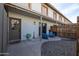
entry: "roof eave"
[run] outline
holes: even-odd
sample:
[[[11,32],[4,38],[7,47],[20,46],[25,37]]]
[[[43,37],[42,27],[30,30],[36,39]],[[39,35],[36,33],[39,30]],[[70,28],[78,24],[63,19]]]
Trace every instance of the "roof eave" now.
[[[61,15],[68,20],[68,21],[72,23],[70,20],[61,13],[59,13],[61,12],[57,10],[54,6],[49,3],[44,3],[47,4],[49,6]]]

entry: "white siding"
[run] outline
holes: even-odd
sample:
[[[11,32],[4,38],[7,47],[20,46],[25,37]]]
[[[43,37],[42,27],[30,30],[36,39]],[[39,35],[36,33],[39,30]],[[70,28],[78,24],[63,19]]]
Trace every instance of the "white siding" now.
[[[32,3],[32,10],[36,11],[40,13],[41,13],[41,3]]]

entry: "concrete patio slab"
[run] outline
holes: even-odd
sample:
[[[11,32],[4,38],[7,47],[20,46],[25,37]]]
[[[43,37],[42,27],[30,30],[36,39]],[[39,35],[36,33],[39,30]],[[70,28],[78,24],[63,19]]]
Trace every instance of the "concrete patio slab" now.
[[[63,38],[57,37],[53,37],[55,38],[50,38],[47,40],[48,39],[36,40],[28,41],[26,40],[19,43],[11,44],[9,44],[8,49],[8,51],[6,52],[8,52],[10,56],[41,56],[41,47],[44,42],[53,41],[53,42],[60,41],[61,41],[61,44],[64,44],[63,41],[60,40]],[[70,46],[69,42],[65,45],[68,45],[69,44]],[[55,43],[57,47],[58,43],[57,44]],[[74,45],[72,42],[71,43]],[[54,44],[53,46],[55,46]],[[72,48],[73,48],[73,47],[72,46]],[[51,47],[51,49],[52,49],[52,48]]]

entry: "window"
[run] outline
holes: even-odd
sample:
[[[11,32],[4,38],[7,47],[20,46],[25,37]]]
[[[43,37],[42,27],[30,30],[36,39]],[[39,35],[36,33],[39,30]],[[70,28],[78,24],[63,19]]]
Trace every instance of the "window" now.
[[[59,16],[59,20],[62,21],[62,16]]]
[[[53,19],[56,20],[57,20],[57,16],[56,12],[53,12]]]
[[[31,10],[31,3],[28,3],[27,5],[27,9]]]
[[[41,12],[42,14],[47,16],[48,14],[48,8],[46,6],[42,5],[41,10]]]
[[[64,23],[66,20],[67,19],[64,19]]]

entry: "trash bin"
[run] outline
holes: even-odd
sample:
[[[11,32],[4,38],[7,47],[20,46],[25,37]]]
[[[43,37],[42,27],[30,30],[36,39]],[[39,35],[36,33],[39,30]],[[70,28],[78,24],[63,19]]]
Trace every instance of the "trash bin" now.
[[[54,36],[53,32],[49,32],[49,37],[54,37]]]
[[[53,37],[57,36],[57,32],[49,32],[49,37]]]
[[[42,38],[44,39],[48,39],[48,35],[46,33],[42,33]]]
[[[56,36],[57,36],[57,32],[53,32],[53,35]]]

